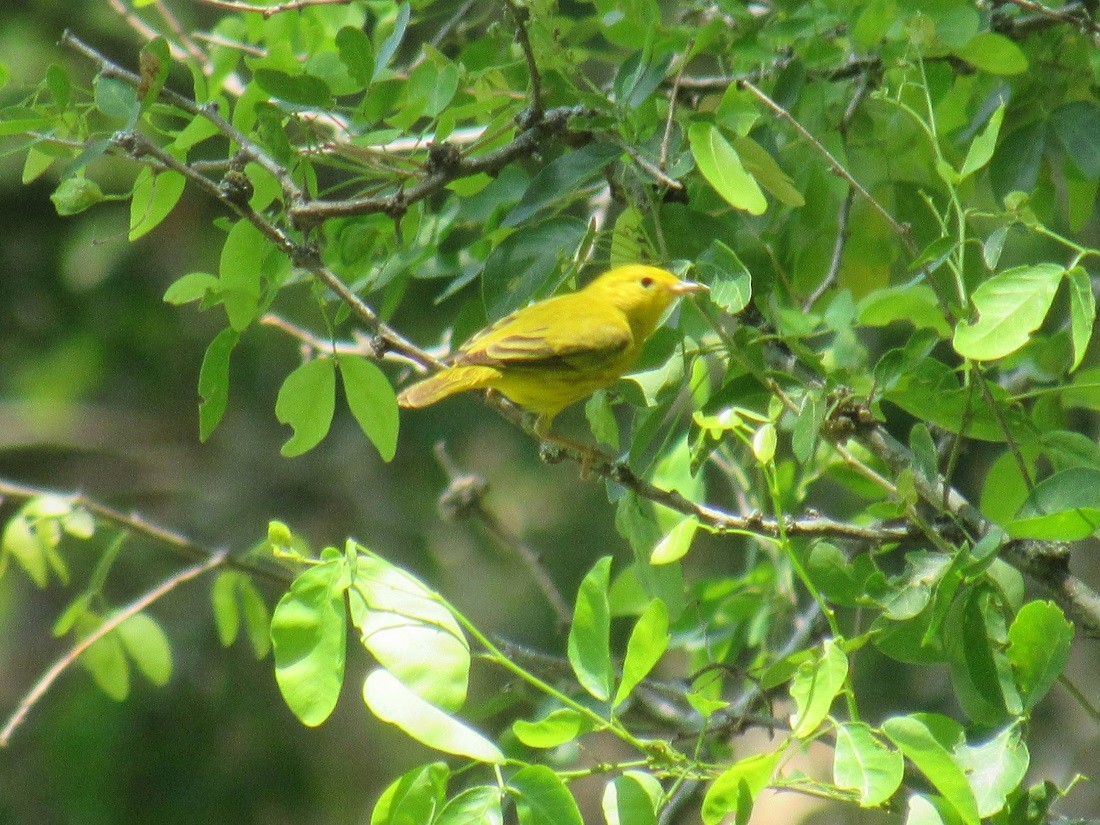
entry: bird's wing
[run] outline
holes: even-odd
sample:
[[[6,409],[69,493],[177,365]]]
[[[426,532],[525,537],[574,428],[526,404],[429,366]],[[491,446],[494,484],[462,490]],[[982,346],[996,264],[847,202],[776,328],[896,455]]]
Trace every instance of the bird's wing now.
[[[584,369],[599,364],[621,353],[634,343],[630,326],[619,311],[593,312],[593,307],[562,299],[575,297],[569,295],[530,306],[498,321],[465,344],[455,359],[455,364],[503,367]]]

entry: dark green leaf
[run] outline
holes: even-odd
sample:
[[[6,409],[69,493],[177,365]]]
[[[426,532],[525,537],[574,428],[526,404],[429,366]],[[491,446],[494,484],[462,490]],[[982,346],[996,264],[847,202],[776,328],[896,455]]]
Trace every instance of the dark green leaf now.
[[[1083,539],[1093,534],[1100,526],[1100,471],[1086,468],[1072,468],[1057,473],[1037,484],[1015,519],[1005,526],[1012,537],[1056,541],[1073,541]]]
[[[607,143],[593,142],[578,150],[568,151],[545,166],[531,182],[520,201],[504,220],[501,226],[519,226],[541,211],[555,204],[565,206],[583,195],[586,186],[600,176],[604,168],[620,154],[621,150]]]
[[[560,271],[561,266],[571,258],[587,229],[587,223],[575,217],[558,216],[539,223],[529,224],[520,227],[497,246],[488,257],[482,275],[482,291],[488,314],[493,320],[525,305],[537,297],[545,297],[551,276]]]
[[[129,128],[135,124],[140,113],[140,108],[137,96],[137,90],[123,81],[101,75],[95,78],[94,85],[94,97],[97,108],[105,115],[114,120],[126,124],[125,128]]]
[[[1077,168],[1087,179],[1094,180],[1100,177],[1100,146],[1096,137],[1100,134],[1100,107],[1093,101],[1079,100],[1065,104],[1049,115],[1053,133]]]
[[[322,79],[307,74],[291,75],[276,69],[260,68],[255,71],[255,81],[266,93],[295,105],[316,108],[326,108],[332,106],[332,94],[327,84]]]

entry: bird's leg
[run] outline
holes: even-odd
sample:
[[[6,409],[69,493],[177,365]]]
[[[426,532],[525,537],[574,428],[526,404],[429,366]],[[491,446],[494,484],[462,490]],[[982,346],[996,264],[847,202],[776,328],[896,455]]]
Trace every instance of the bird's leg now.
[[[532,431],[543,443],[564,448],[580,455],[580,476],[582,480],[589,480],[592,465],[601,460],[607,463],[611,463],[611,459],[599,450],[564,437],[555,434],[550,431],[550,426],[552,419],[540,415],[535,418]]]

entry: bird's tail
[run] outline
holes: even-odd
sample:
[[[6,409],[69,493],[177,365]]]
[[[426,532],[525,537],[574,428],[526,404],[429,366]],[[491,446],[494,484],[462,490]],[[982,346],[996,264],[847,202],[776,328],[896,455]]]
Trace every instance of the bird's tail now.
[[[486,388],[492,385],[493,381],[500,377],[500,372],[495,368],[483,366],[460,366],[446,369],[403,390],[398,396],[398,405],[408,408],[422,408],[435,403],[453,394],[463,391]]]

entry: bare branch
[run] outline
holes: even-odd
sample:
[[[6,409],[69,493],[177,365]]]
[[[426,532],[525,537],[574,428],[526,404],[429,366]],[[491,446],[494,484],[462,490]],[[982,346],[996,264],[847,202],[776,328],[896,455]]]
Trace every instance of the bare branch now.
[[[448,475],[449,485],[439,497],[441,514],[450,521],[470,516],[475,517],[498,543],[518,556],[554,611],[559,629],[567,628],[572,623],[572,612],[555,583],[541,563],[540,555],[526,544],[520,537],[507,528],[485,504],[484,497],[488,490],[488,483],[480,477],[463,471],[447,452],[445,444],[441,440],[435,447],[436,460]]]
[[[543,111],[542,104],[541,77],[530,40],[528,30],[530,19],[530,10],[515,0],[503,0],[506,7],[517,29],[516,36],[524,55],[528,67],[529,83],[528,109],[525,115],[523,126],[536,122],[542,118]]]
[[[225,564],[228,559],[228,552],[222,550],[170,577],[153,589],[113,614],[91,633],[83,638],[64,654],[44,673],[20,702],[0,732],[0,748],[6,747],[10,742],[12,736],[28,714],[61,674],[95,643],[106,636],[128,620],[183,584],[209,571]]]
[[[274,5],[259,5],[233,0],[198,0],[198,2],[217,8],[229,11],[259,13],[266,19],[283,12],[292,11],[298,11],[313,6],[349,5],[354,0],[292,0]]]
[[[912,255],[916,255],[918,250],[911,236],[909,227],[899,223],[889,211],[849,172],[840,163],[819,140],[815,137],[790,113],[750,81],[741,79],[738,84],[740,88],[746,89],[770,110],[788,123],[825,158],[833,172],[848,182],[887,222],[900,237]]]

